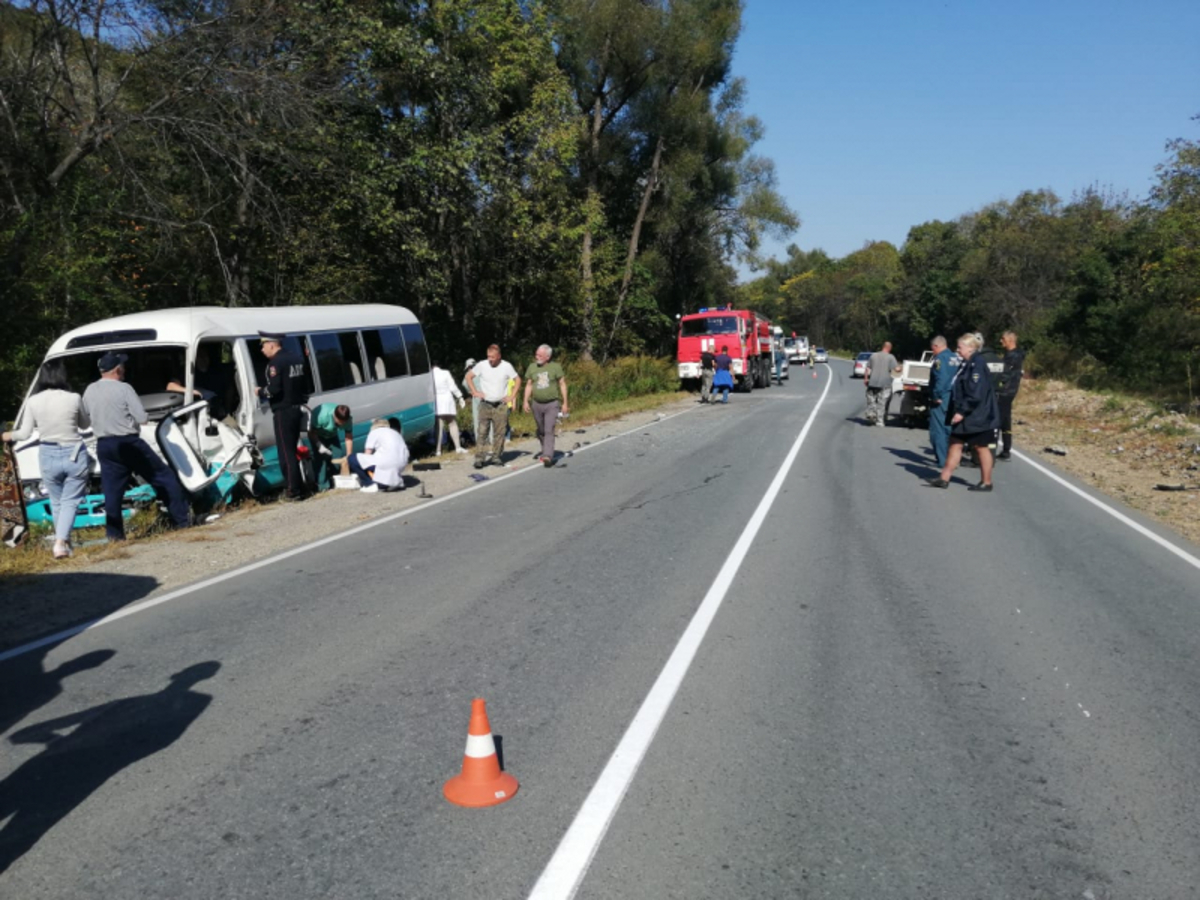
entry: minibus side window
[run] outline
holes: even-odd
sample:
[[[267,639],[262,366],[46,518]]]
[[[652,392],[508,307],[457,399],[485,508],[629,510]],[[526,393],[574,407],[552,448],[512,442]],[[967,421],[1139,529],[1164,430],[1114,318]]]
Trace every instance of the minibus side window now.
[[[290,335],[284,339],[283,348],[286,352],[301,356],[305,363],[305,391],[310,395],[315,393],[312,358],[307,343],[300,336]],[[256,338],[251,337],[246,339],[247,347],[250,354],[253,377],[253,383],[257,386],[265,386],[267,360],[261,349],[261,342]]]
[[[367,371],[372,379],[378,381],[408,375],[408,367],[402,338],[399,327],[364,330],[362,335],[367,357]]]
[[[346,365],[346,373],[350,384],[362,384],[365,380],[362,356],[358,340],[358,332],[341,332],[337,335],[343,360]]]
[[[411,374],[416,375],[424,374],[430,372],[430,366],[427,347],[421,326],[417,324],[401,325],[401,331],[403,335],[407,350]]]
[[[341,345],[335,333],[311,334],[309,338],[313,346],[322,392],[327,392],[343,388],[350,382],[341,351]]]

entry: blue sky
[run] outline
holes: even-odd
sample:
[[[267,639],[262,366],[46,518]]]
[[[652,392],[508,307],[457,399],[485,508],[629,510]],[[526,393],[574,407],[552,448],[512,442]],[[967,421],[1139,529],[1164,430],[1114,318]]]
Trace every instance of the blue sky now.
[[[788,242],[842,256],[877,238],[901,245],[910,226],[935,218],[948,219],[1027,189],[1048,187],[1065,199],[1094,183],[1143,198],[1152,184],[1155,165],[1165,159],[1164,143],[1172,137],[1200,138],[1200,64],[1200,0],[1062,0],[985,2],[745,0],[743,31],[737,47],[733,73],[747,81],[746,111],[761,118],[768,132],[755,151],[775,160],[782,194],[804,223],[790,241],[769,243],[767,253],[781,257]]]

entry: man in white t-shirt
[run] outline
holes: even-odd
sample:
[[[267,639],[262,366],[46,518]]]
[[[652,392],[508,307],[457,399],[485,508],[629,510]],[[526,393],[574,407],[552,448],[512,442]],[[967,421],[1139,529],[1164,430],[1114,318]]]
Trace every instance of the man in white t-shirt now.
[[[363,485],[361,492],[375,493],[381,490],[388,491],[404,490],[402,472],[410,460],[410,454],[401,432],[384,418],[372,420],[371,429],[365,442],[364,452],[352,454],[349,458],[350,467]]]
[[[509,407],[520,387],[521,379],[512,365],[502,359],[500,347],[494,344],[487,348],[487,358],[468,372],[466,379],[473,398],[480,399],[478,431],[476,438],[476,459],[473,467],[479,469],[492,462],[501,463],[508,422]],[[490,446],[487,436],[490,427],[491,431]]]

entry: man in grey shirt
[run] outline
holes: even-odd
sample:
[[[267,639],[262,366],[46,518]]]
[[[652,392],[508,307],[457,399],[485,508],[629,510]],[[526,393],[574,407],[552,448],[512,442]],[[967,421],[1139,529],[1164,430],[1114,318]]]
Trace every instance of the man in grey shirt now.
[[[891,352],[893,345],[889,342],[884,342],[880,351],[875,352],[868,361],[864,377],[866,383],[867,407],[865,416],[867,420],[881,427],[885,425],[886,410],[892,393],[893,376],[901,371],[901,366]]]
[[[140,426],[149,420],[135,390],[123,380],[127,355],[108,351],[98,361],[100,379],[88,386],[83,396],[83,403],[97,440],[97,457],[100,463],[102,488],[105,500],[106,534],[110,541],[125,540],[122,506],[124,494],[131,475],[136,474],[153,487],[158,497],[166,503],[173,526],[181,529],[190,525],[190,508],[184,491],[176,475],[140,436]]]

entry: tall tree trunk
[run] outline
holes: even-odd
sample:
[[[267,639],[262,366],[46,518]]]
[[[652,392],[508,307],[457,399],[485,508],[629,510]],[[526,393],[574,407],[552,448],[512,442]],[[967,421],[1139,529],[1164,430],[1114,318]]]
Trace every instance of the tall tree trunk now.
[[[228,307],[240,307],[249,296],[250,268],[248,256],[250,221],[250,196],[252,187],[248,156],[244,147],[238,147],[238,162],[241,184],[235,207],[235,234],[226,285]]]
[[[602,361],[606,361],[616,334],[623,306],[628,296],[632,281],[634,265],[639,250],[640,234],[653,194],[657,188],[665,140],[663,136],[658,136],[650,172],[647,179],[630,239],[624,271],[620,287],[611,331],[602,356]]]
[[[593,263],[593,219],[601,203],[599,187],[600,139],[604,123],[604,98],[607,79],[607,62],[611,47],[611,35],[606,40],[601,56],[601,67],[594,94],[588,151],[588,179],[586,213],[581,258],[581,271],[583,287],[583,316],[580,358],[590,362],[593,358],[595,340],[595,283]]]

